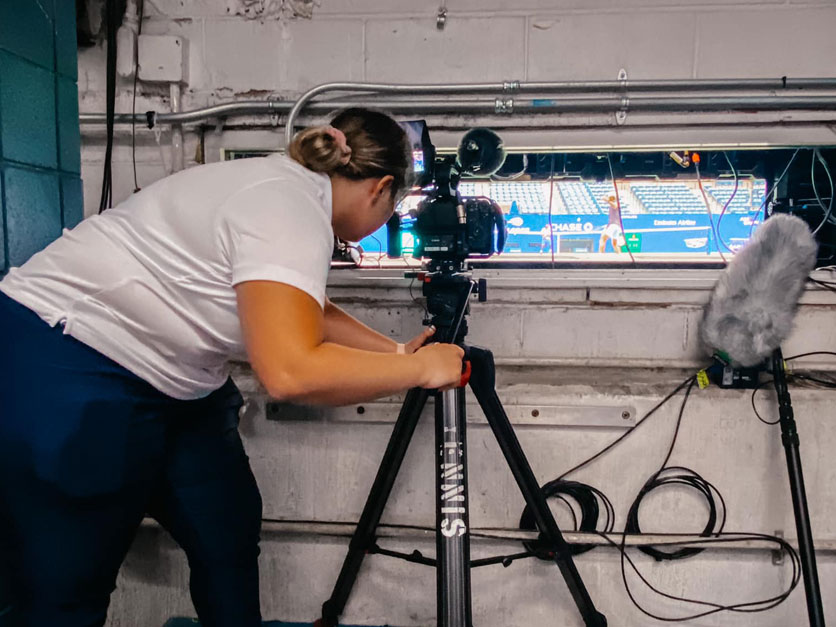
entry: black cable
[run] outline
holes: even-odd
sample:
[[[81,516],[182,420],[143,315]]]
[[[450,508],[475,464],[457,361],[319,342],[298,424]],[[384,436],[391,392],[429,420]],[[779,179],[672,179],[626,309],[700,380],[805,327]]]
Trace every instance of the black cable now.
[[[106,26],[106,43],[107,47],[106,58],[106,147],[103,170],[102,190],[99,207],[99,214],[112,205],[112,156],[115,110],[116,58],[117,46],[116,33],[119,26],[119,17],[116,12],[116,0],[106,0],[105,6]]]
[[[629,530],[626,526],[620,543],[614,542],[602,532],[597,533],[620,552],[622,579],[631,602],[645,615],[664,622],[676,622],[695,619],[722,611],[749,612],[766,611],[785,601],[800,581],[800,560],[794,549],[782,539],[762,534],[733,534],[723,533],[726,519],[726,503],[722,495],[716,487],[692,470],[684,467],[666,467],[674,451],[687,401],[696,379],[695,375],[686,379],[653,408],[637,423],[636,428],[684,387],[688,386],[679,413],[674,433],[664,461],[660,468],[645,485],[633,504],[627,525],[634,527],[636,533],[641,533],[638,523],[638,512],[642,498],[652,490],[663,485],[677,484],[689,486],[703,494],[709,507],[709,521],[701,534],[702,540],[666,542],[638,548],[643,552],[651,554],[654,558],[667,560],[683,558],[701,552],[704,548],[686,546],[698,543],[718,544],[746,537],[763,539],[775,542],[790,555],[793,573],[791,585],[784,593],[762,600],[726,605],[669,594],[655,587],[644,577],[628,554],[625,543]],[[672,600],[710,607],[707,611],[684,617],[667,617],[652,613],[641,605],[633,594],[626,575],[627,562],[645,585],[659,595]],[[594,455],[561,476],[561,478],[588,464],[610,450],[632,432],[634,428]],[[676,551],[665,551],[660,548],[666,546],[680,546]]]
[[[696,375],[692,375],[683,381],[641,418],[636,423],[633,428],[627,431],[618,438],[604,448],[582,462],[560,475],[557,479],[563,479],[567,476],[584,467],[606,453],[637,430],[643,423],[682,389],[696,380]]]
[[[739,176],[733,164],[726,151],[723,151],[723,155],[731,169],[734,179],[734,186],[732,192],[723,207],[717,221],[717,232],[720,243],[725,247],[728,252],[734,253],[722,238],[721,231],[721,223],[724,216],[736,195],[739,187]]]
[[[774,191],[782,181],[789,170],[792,164],[802,148],[797,148],[792,155],[781,174],[769,190],[765,190],[764,198],[757,210],[751,219],[749,233],[749,238],[751,238],[755,223],[768,202],[770,197]]]
[[[594,532],[620,552],[622,578],[629,597],[636,607],[645,614],[660,621],[671,622],[690,620],[695,616],[673,618],[656,615],[646,610],[635,598],[627,580],[625,561],[629,565],[647,587],[659,595],[672,600],[711,607],[711,611],[697,615],[699,617],[725,610],[743,613],[761,612],[775,607],[787,599],[801,581],[800,559],[794,548],[783,538],[755,532],[725,532],[718,537],[695,539],[680,539],[681,534],[653,534],[660,536],[676,536],[677,539],[655,543],[655,546],[684,547],[695,544],[721,545],[748,540],[760,540],[773,543],[789,556],[792,569],[791,583],[785,591],[767,599],[727,605],[672,595],[659,589],[649,582],[623,547],[626,540],[625,534],[620,534],[623,540],[619,543],[611,538],[612,532]],[[474,560],[474,562],[495,563],[502,563],[507,566],[511,561],[534,556],[529,553],[516,553],[483,560]],[[409,555],[392,551],[382,550],[376,544],[373,553],[387,554],[414,562],[425,563],[421,554],[416,551]],[[436,529],[429,526],[402,524],[388,524],[387,527],[435,533]],[[505,536],[485,532],[471,531],[471,537],[502,541],[517,541]],[[288,522],[283,520],[262,517],[263,522]],[[314,524],[322,521],[297,521]]]
[[[136,98],[138,74],[138,47],[136,52],[133,82],[132,101],[131,132],[131,138],[132,160],[134,184],[134,194],[141,189],[138,184],[136,161],[135,128],[136,102]],[[138,45],[138,38],[141,33],[144,8],[144,0],[139,0],[138,7],[137,47]]]
[[[612,532],[615,523],[614,509],[610,500],[603,492],[589,485],[574,481],[566,481],[558,479],[545,484],[541,489],[546,499],[554,497],[563,502],[569,507],[573,518],[573,531],[588,532],[597,532],[600,511],[599,502],[604,506],[603,532]],[[536,540],[522,542],[527,551],[542,560],[551,561],[554,557],[554,549],[542,535]],[[519,529],[533,531],[537,529],[533,512],[527,504],[522,513],[519,525]],[[595,544],[576,544],[569,547],[571,555],[578,555],[595,548]],[[566,497],[571,498],[579,507],[581,515],[579,522],[572,505]]]
[[[832,351],[812,351],[807,353],[798,354],[784,358],[784,361],[789,361],[809,356],[816,355],[827,355],[836,356],[836,352]]]
[[[755,399],[757,392],[767,385],[773,382],[771,378],[769,380],[761,382],[753,389],[750,400],[753,411],[758,420],[767,425],[772,426],[779,424],[780,418],[773,421],[765,420],[758,411],[755,403]],[[796,373],[788,375],[792,378],[812,381],[826,386],[826,387],[836,389],[836,382],[819,379],[810,375]],[[836,352],[832,351],[811,351],[804,353],[786,357],[785,356],[784,361],[790,361],[813,355],[827,355],[836,356]]]
[[[426,298],[418,298],[414,296],[413,291],[413,286],[415,281],[417,277],[413,276],[411,280],[408,288],[411,300],[423,308],[425,318],[429,319],[430,316],[426,300]]]
[[[809,277],[808,281],[830,291],[836,292],[836,283],[828,281],[824,281],[816,279]]]
[[[372,235],[370,237],[377,243],[378,247],[377,268],[382,268],[381,261],[383,256],[382,247],[382,242],[376,236]]]
[[[726,507],[724,499],[715,486],[706,480],[693,470],[685,467],[676,466],[663,469],[649,480],[642,488],[630,508],[625,526],[625,534],[642,534],[639,522],[639,511],[642,501],[650,492],[661,487],[672,485],[680,485],[692,488],[704,496],[709,510],[708,520],[703,530],[698,534],[702,537],[717,537],[724,529],[726,518]],[[696,555],[702,552],[703,548],[683,548],[670,552],[662,550],[654,546],[640,546],[639,550],[659,561],[682,559]]]
[[[819,148],[813,148],[813,156],[811,164],[811,182],[816,199],[819,205],[824,212],[824,216],[821,223],[811,232],[815,236],[821,230],[825,223],[831,220],[834,202],[834,183],[827,163],[821,153]],[[826,172],[830,187],[830,200],[827,208],[825,209],[824,205],[819,195],[815,180],[815,166],[818,160]]]
[[[777,419],[774,421],[769,421],[763,418],[758,411],[755,404],[755,397],[756,393],[766,385],[772,383],[772,379],[766,381],[758,383],[756,387],[753,389],[751,397],[751,404],[754,412],[756,416],[759,420],[765,424],[770,426],[778,424],[781,420]]]
[[[659,475],[665,468],[671,457],[677,441],[687,401],[696,382],[696,377],[693,377],[689,382],[682,401],[678,415],[674,433],[665,458],[656,475]]]
[[[614,508],[610,499],[601,491],[591,486],[575,481],[566,481],[565,477],[585,466],[606,453],[633,433],[643,423],[684,387],[688,386],[688,395],[696,380],[696,375],[692,375],[681,383],[642,417],[633,427],[603,449],[544,485],[542,489],[546,498],[557,497],[569,506],[574,515],[574,509],[562,495],[570,496],[578,505],[581,513],[580,523],[574,518],[574,531],[598,532],[599,502],[604,505],[605,512],[603,532],[614,530],[615,518]],[[553,551],[542,537],[537,540],[523,543],[526,549],[541,559],[552,559]],[[536,528],[530,508],[526,505],[521,516],[520,529],[532,530]],[[594,545],[577,545],[570,548],[573,554],[577,555],[592,549]],[[670,457],[671,448],[666,459]]]
[[[643,499],[654,490],[667,485],[683,485],[696,490],[705,497],[709,510],[708,524],[700,534],[702,537],[715,536],[724,530],[726,506],[723,497],[713,485],[691,469],[681,466],[667,467],[677,442],[687,402],[696,380],[692,379],[688,385],[680,407],[674,432],[665,458],[658,471],[647,480],[634,500],[629,510],[625,527],[625,534],[642,534],[639,523],[639,510]],[[642,552],[659,560],[670,560],[686,558],[700,553],[701,549],[683,549],[673,552],[665,552],[650,546],[639,548]],[[716,507],[718,499],[722,508]]]
[[[728,262],[722,251],[721,244],[725,247],[725,245],[713,220],[713,216],[708,198],[703,185],[699,165],[699,161],[694,161],[695,170],[698,186],[705,205],[712,232],[717,243],[717,250],[724,263]]]
[[[112,150],[114,126],[115,106],[116,42],[117,21],[115,4],[115,0],[107,0],[105,4],[106,45],[106,148],[103,169],[102,191],[99,208],[99,214],[112,204]]]
[[[829,379],[825,379],[802,373],[793,373],[788,375],[788,377],[791,381],[796,380],[808,381],[828,389],[836,389],[836,381]]]
[[[801,580],[800,559],[794,548],[781,538],[758,533],[724,533],[722,537],[708,538],[700,540],[676,541],[657,543],[656,546],[686,546],[690,544],[720,544],[745,540],[763,540],[773,542],[789,555],[792,568],[791,582],[788,588],[781,594],[762,600],[727,605],[669,594],[653,586],[642,574],[624,548],[625,536],[622,536],[622,543],[617,543],[604,534],[599,534],[612,546],[619,549],[621,557],[621,573],[626,592],[634,606],[647,616],[665,622],[678,622],[695,619],[723,611],[731,611],[745,613],[762,612],[773,608],[786,600]],[[635,598],[627,580],[625,562],[626,561],[644,584],[656,594],[672,600],[710,607],[714,609],[694,615],[677,617],[667,617],[655,614],[644,608]]]
[[[800,560],[794,550],[783,540],[770,538],[789,550],[793,570],[792,582],[788,590],[781,594],[761,600],[727,605],[665,593],[654,586],[643,576],[627,553],[625,543],[627,534],[640,534],[638,516],[641,500],[652,490],[665,485],[684,485],[697,490],[704,496],[709,507],[709,519],[701,535],[711,542],[729,541],[719,537],[723,530],[726,520],[726,503],[718,489],[691,469],[679,466],[667,467],[677,440],[687,400],[693,387],[693,380],[688,387],[681,406],[675,430],[665,460],[659,470],[645,484],[631,507],[620,545],[622,579],[631,602],[645,615],[664,622],[677,622],[695,619],[723,611],[748,612],[761,612],[772,608],[785,601],[800,580]],[[688,616],[667,617],[652,613],[641,605],[633,595],[626,576],[626,560],[644,584],[657,594],[672,600],[704,606],[712,609]],[[673,551],[662,550],[668,543],[637,547],[641,551],[657,560],[670,560],[686,558],[702,552],[705,547],[688,547],[681,544],[695,544],[691,542],[679,544],[680,548]],[[752,534],[764,538],[768,537],[760,534]]]

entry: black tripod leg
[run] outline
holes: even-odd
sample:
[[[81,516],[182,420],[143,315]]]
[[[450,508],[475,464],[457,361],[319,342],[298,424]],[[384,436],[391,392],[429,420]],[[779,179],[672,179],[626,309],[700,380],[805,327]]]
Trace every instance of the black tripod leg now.
[[[349,544],[349,549],[331,596],[323,605],[322,618],[317,624],[326,627],[333,627],[338,624],[339,615],[343,612],[363,560],[367,552],[373,545],[376,538],[376,530],[411,439],[429,395],[427,390],[416,388],[408,392],[403,404],[359,522]]]
[[[825,623],[815,555],[814,544],[803,477],[799,446],[799,438],[786,380],[782,353],[779,347],[773,354],[772,363],[774,382],[778,398],[780,423],[783,445],[785,449],[789,479],[798,539],[801,565],[805,589],[810,627],[824,627]]]
[[[581,614],[587,627],[607,627],[606,618],[597,611],[576,567],[571,554],[548,505],[495,390],[495,370],[492,353],[486,350],[470,347],[470,357],[472,368],[470,385],[491,427],[509,466],[527,503],[534,515],[537,526],[541,533],[554,548],[554,559]]]

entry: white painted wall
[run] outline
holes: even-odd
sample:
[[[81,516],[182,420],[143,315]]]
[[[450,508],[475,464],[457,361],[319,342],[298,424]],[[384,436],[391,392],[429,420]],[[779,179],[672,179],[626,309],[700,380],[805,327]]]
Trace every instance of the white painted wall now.
[[[749,77],[829,77],[834,75],[836,8],[834,0],[699,1],[673,0],[525,0],[511,3],[498,0],[449,0],[447,26],[440,32],[434,22],[439,3],[422,0],[316,0],[311,19],[294,17],[293,6],[302,14],[311,5],[301,0],[147,0],[143,33],[174,34],[189,39],[189,81],[182,104],[188,109],[233,99],[291,98],[311,86],[334,80],[407,82],[533,81],[615,79],[621,67],[634,79]],[[835,141],[833,126],[764,124],[754,128],[654,129],[631,128],[632,122],[660,116],[628,116],[628,127],[599,131],[582,131],[595,117],[572,118],[581,130],[528,134],[505,133],[508,145],[692,145],[700,142],[785,144]],[[82,112],[104,112],[104,50],[96,47],[79,55],[79,88]],[[83,171],[88,214],[97,204],[101,182],[102,128],[84,126]],[[139,128],[138,175],[140,185],[146,185],[164,174],[152,132]],[[114,157],[114,199],[119,201],[133,190],[128,137],[121,128]],[[142,84],[136,110],[168,110],[167,97],[150,96],[166,89]],[[256,132],[233,141],[237,147],[261,144],[280,145],[279,131]],[[119,85],[117,111],[131,111],[131,85],[127,80]],[[224,134],[210,137],[206,160],[217,160],[217,145],[228,145]],[[196,138],[187,133],[186,163],[194,161]],[[805,119],[802,113],[781,116],[782,121]],[[162,144],[167,145],[169,129],[163,129]],[[719,123],[729,116],[714,116]]]
[[[318,0],[311,19],[289,17],[303,2],[246,2],[257,15],[244,16],[238,0],[146,0],[145,33],[178,34],[190,40],[190,81],[183,100],[187,109],[232,99],[289,98],[310,86],[332,80],[416,82],[591,79],[612,79],[623,66],[634,79],[836,75],[835,1],[537,0],[448,0],[449,16],[445,31],[435,29],[437,3],[418,0]],[[493,347],[500,361],[500,392],[516,421],[530,406],[582,408],[630,405],[644,412],[701,361],[696,351],[695,324],[713,276],[549,274],[495,276],[489,304],[473,307],[472,340]],[[247,372],[239,378],[251,402],[241,426],[269,516],[289,520],[352,521],[357,519],[391,428],[391,422],[356,422],[356,408],[329,413],[315,421],[266,421],[264,401]],[[729,500],[729,529],[794,534],[779,434],[754,420],[746,393],[711,389],[693,395],[674,460],[692,466],[718,485]],[[347,541],[267,534],[263,543],[262,586],[265,619],[312,620],[331,590]],[[581,625],[554,566],[532,561],[477,571],[474,577],[475,624],[482,626]],[[144,530],[123,569],[111,612],[110,626],[160,625],[172,614],[192,615],[183,556],[158,531]],[[638,560],[663,589],[709,599],[736,600],[777,592],[787,583],[786,571],[771,565],[769,553],[711,552],[674,565]],[[434,577],[428,568],[371,557],[345,615],[348,622],[424,627],[434,623]],[[611,129],[598,132],[507,133],[508,143],[591,146],[746,141],[762,143],[833,141],[828,127],[771,125],[744,129]],[[794,389],[816,537],[824,543],[836,541],[833,451],[836,443],[830,392]],[[618,451],[578,477],[604,489],[615,501],[619,529],[632,497],[663,456],[677,408],[671,404]],[[473,424],[470,433],[473,526],[515,528],[523,504],[484,425]],[[402,339],[420,328],[420,311],[409,303],[407,287],[398,281],[365,281],[338,273],[331,288],[333,297],[362,319]],[[538,479],[548,480],[619,435],[621,430],[568,427],[547,419],[518,429]],[[384,520],[391,522],[432,525],[431,428],[425,423],[420,427]],[[578,560],[591,592],[614,626],[643,627],[650,621],[631,607],[621,585],[616,552],[600,548]],[[836,348],[831,295],[813,291],[807,297],[787,352]],[[647,521],[657,516],[671,524],[649,530],[698,529],[705,514],[699,501],[670,491],[647,500]],[[799,588],[788,603],[766,615],[719,615],[691,625],[784,627],[805,624],[803,591]],[[80,53],[79,84],[82,111],[104,111],[104,54],[100,48]],[[207,161],[218,159],[218,149],[279,146],[282,130],[239,130],[206,133]],[[97,204],[103,149],[101,128],[83,127],[83,169],[88,213]],[[164,175],[160,152],[170,165],[165,128],[159,150],[150,131],[137,129],[139,185],[146,185]],[[129,136],[120,130],[114,155],[114,199],[122,199],[133,189]],[[829,552],[819,558],[828,619],[836,622],[836,558]],[[167,109],[165,91],[144,85],[136,110]],[[518,544],[476,542],[473,553],[515,551]],[[674,616],[685,610],[639,594],[652,609]],[[130,111],[130,88],[120,84],[117,110]],[[186,134],[186,161],[193,164],[198,137]],[[382,403],[363,414],[380,416],[396,405]],[[393,540],[388,546],[412,549],[417,544]],[[423,539],[416,546],[431,555],[433,543]]]

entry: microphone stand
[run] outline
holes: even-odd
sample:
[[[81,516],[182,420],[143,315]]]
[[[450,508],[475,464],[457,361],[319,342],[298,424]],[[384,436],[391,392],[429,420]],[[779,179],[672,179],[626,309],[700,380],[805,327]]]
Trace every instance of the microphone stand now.
[[[824,627],[825,623],[812,534],[806,492],[804,485],[799,446],[799,438],[786,379],[785,367],[781,349],[777,348],[773,353],[772,358],[773,379],[779,403],[779,420],[782,436],[782,441],[786,454],[788,473],[798,539],[801,565],[805,589],[810,627]]]

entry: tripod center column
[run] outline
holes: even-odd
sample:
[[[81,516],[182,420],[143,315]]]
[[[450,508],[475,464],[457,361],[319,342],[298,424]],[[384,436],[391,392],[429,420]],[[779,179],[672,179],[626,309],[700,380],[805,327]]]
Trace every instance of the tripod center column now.
[[[437,393],[435,398],[437,466],[436,480],[437,490],[438,622],[439,627],[471,627],[470,559],[467,478],[464,388]]]

